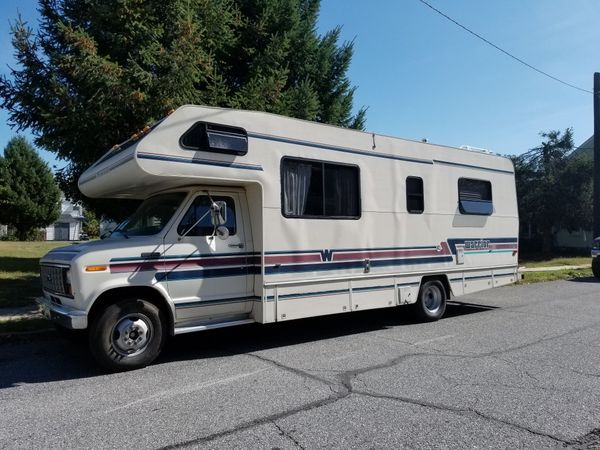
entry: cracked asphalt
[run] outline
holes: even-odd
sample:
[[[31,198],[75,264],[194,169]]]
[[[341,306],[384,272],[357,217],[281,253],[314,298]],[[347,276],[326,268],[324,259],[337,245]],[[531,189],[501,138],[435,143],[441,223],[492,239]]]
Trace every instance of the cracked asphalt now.
[[[0,344],[0,448],[251,448],[280,449],[307,448],[542,448],[600,448],[600,283],[588,279],[499,288],[457,299],[460,303],[449,304],[446,317],[437,323],[413,323],[404,308],[377,310],[262,326],[254,325],[182,336],[172,340],[159,360],[149,368],[122,374],[100,374],[89,358],[86,347],[70,344],[53,335]]]

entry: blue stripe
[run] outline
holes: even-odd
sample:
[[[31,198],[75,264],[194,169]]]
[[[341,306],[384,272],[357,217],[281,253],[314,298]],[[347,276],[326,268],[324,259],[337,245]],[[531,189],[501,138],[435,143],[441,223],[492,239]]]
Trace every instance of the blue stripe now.
[[[112,165],[108,167],[101,170],[100,173],[96,173],[92,176],[90,176],[82,180],[81,177],[78,183],[82,185],[100,176],[104,175],[109,172],[132,160],[133,158],[133,154],[124,158]],[[91,167],[94,167],[102,161],[100,161]]]
[[[271,141],[304,146],[340,152],[387,159],[432,165],[434,163],[430,160],[408,157],[403,157],[395,155],[375,152],[371,151],[363,151],[349,148],[306,141],[256,133],[248,133],[248,137]]]
[[[452,254],[456,254],[456,245],[462,245],[466,241],[480,241],[482,240],[489,241],[489,243],[511,243],[518,244],[518,237],[494,238],[479,237],[475,238],[473,237],[471,238],[456,238],[448,239],[447,241],[450,247]]]
[[[184,270],[180,271],[158,272],[154,275],[157,281],[168,281],[168,282],[194,279],[213,278],[240,276],[245,276],[252,272],[249,267],[244,266],[240,267],[217,269]]]
[[[220,304],[240,303],[244,303],[250,301],[254,301],[261,298],[257,296],[246,296],[248,297],[227,298],[223,299],[209,300],[204,300],[189,302],[175,304],[175,309],[183,309],[215,305]]]
[[[279,300],[283,300],[296,298],[311,297],[323,295],[332,295],[344,293],[348,293],[351,291],[348,289],[340,289],[336,290],[332,290],[303,293],[285,294],[277,296]],[[377,291],[381,290],[394,288],[396,286],[400,287],[403,286],[419,286],[418,282],[414,283],[405,283],[394,285],[374,286],[368,287],[352,288],[352,292],[362,292]],[[268,296],[266,300],[274,300],[274,296]]]
[[[472,165],[468,164],[452,162],[443,160],[438,160],[434,159],[433,162],[439,164],[449,165],[458,167],[462,167],[488,171],[500,173],[511,174],[515,172],[501,169],[497,169],[481,166]]]
[[[350,269],[359,268],[364,268],[364,261],[337,262],[305,264],[289,265],[269,266],[265,268],[265,274],[277,274],[297,272],[313,272]],[[444,256],[442,257],[408,258],[404,259],[384,260],[370,260],[370,267],[380,267],[405,265],[425,264],[443,262],[453,262],[453,256]]]
[[[165,161],[196,164],[214,166],[243,169],[248,170],[264,171],[263,170],[262,166],[258,165],[243,164],[239,163],[234,163],[223,161],[211,160],[195,158],[192,159],[181,157],[144,153],[138,153],[137,156],[140,159],[156,160]]]
[[[258,256],[261,254],[258,252],[246,252],[242,253],[224,253],[212,254],[208,253],[204,254],[200,254],[191,253],[193,254],[175,255],[164,255],[159,258],[151,258],[152,261],[178,259],[201,258],[215,257],[242,256]],[[148,259],[141,258],[140,255],[136,257],[123,257],[111,258],[109,262],[128,262],[140,260],[141,261],[147,261]]]

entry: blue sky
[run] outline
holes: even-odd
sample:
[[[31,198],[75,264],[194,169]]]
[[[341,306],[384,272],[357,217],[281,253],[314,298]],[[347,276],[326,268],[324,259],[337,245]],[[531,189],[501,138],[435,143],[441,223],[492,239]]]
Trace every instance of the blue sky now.
[[[503,154],[518,154],[540,143],[539,131],[573,127],[577,145],[593,134],[593,95],[569,88],[530,70],[478,40],[416,0],[384,0],[368,2],[355,0],[322,0],[319,27],[320,33],[341,24],[343,39],[354,40],[355,51],[349,76],[356,87],[355,106],[368,106],[367,131],[415,139],[427,138],[431,142],[449,145],[471,145]],[[491,2],[476,0],[428,0],[436,7],[471,29],[531,64],[565,81],[592,90],[593,71],[600,71],[600,4],[597,0],[507,0]],[[36,2],[31,0],[3,0],[0,5],[0,73],[7,73],[7,65],[13,61],[8,22],[16,17],[17,10],[35,27],[37,17]],[[0,110],[0,149],[4,147],[14,132],[7,126],[7,114]],[[48,161],[61,167],[65,162],[56,162],[50,153],[41,152]]]

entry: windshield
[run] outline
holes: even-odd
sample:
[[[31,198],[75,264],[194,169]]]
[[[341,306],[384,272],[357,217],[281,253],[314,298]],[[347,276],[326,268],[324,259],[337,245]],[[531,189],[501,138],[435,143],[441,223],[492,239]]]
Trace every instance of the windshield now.
[[[183,192],[172,193],[157,195],[144,201],[132,215],[118,226],[112,234],[119,233],[125,237],[136,236],[147,236],[156,234],[160,232],[168,222],[179,207],[186,195],[187,194]]]

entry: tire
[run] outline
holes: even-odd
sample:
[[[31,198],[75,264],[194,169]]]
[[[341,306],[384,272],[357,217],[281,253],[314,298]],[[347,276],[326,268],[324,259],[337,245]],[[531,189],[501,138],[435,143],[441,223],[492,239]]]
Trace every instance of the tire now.
[[[600,278],[600,256],[597,256],[592,259],[592,270],[594,277],[599,278]]]
[[[446,308],[446,300],[447,296],[446,291],[442,283],[437,280],[430,280],[422,284],[419,292],[417,301],[414,306],[414,310],[419,320],[426,322],[437,321],[443,316]]]
[[[154,361],[161,351],[166,339],[164,314],[157,306],[143,299],[127,299],[108,306],[91,324],[89,336],[89,344],[91,352],[96,361],[104,368],[113,371],[122,371],[135,369],[147,366]]]

